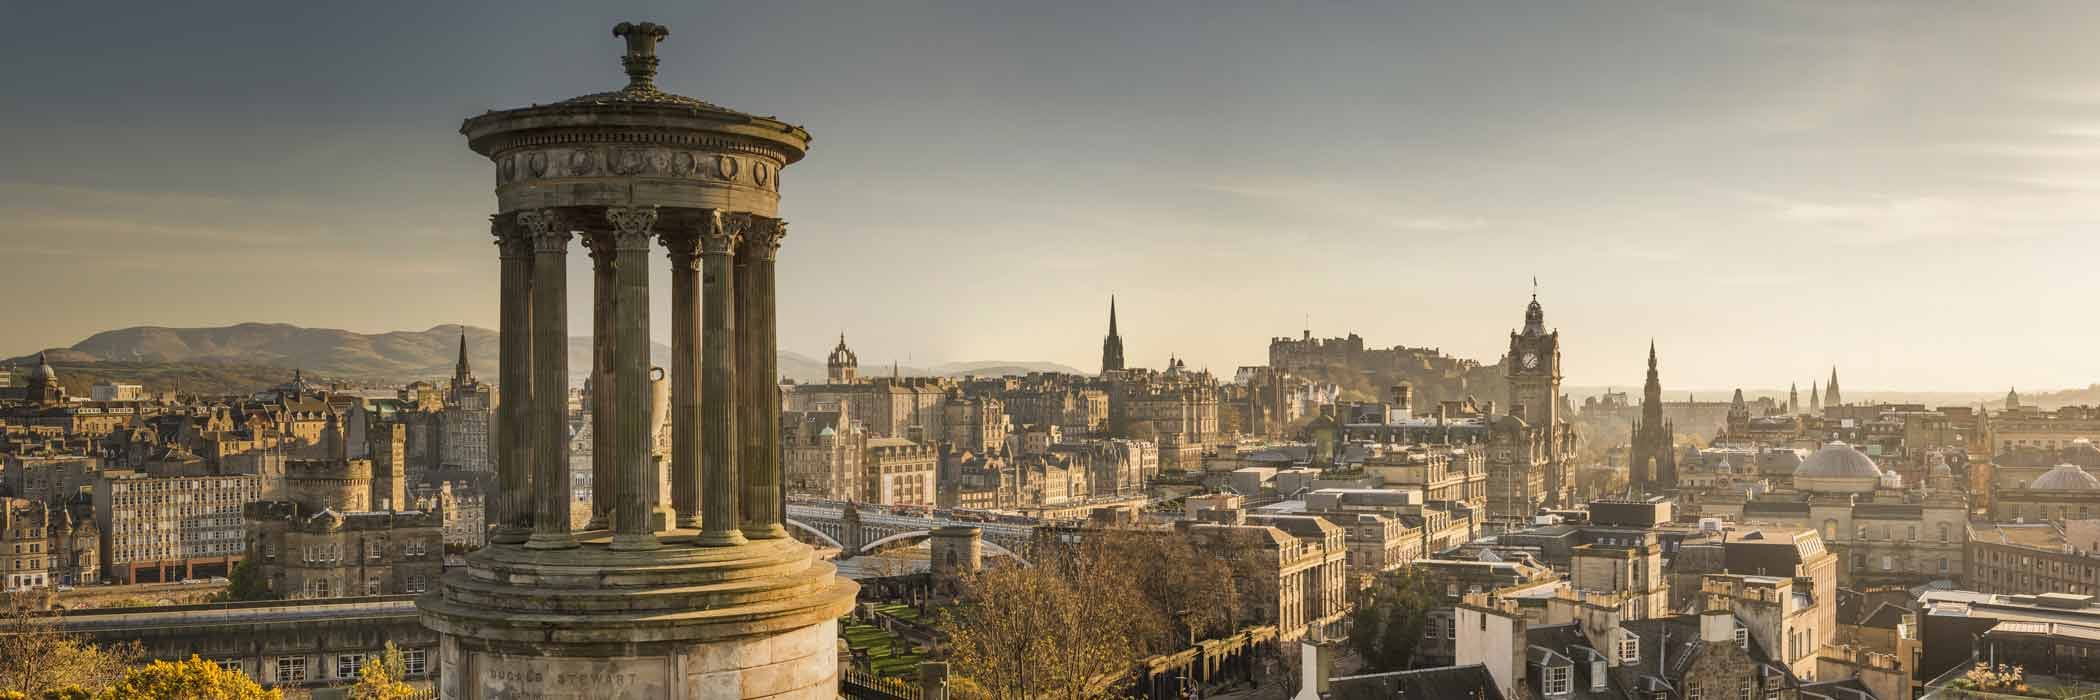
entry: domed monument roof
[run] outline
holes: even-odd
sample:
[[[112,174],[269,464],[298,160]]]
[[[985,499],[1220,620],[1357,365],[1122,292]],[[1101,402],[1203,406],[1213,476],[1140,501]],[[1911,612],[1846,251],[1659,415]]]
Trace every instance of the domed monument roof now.
[[[1881,485],[1883,474],[1871,458],[1844,442],[1832,441],[1804,460],[1793,476],[1795,488],[1804,491],[1818,493],[1870,493]]]
[[[28,378],[32,380],[53,381],[57,378],[55,371],[48,362],[46,353],[38,352],[37,364],[31,371]]]
[[[1839,441],[1832,441],[1805,460],[1795,473],[1796,478],[1805,477],[1832,478],[1879,478],[1880,470],[1872,459],[1846,443]]]
[[[2058,465],[2031,482],[2028,488],[2038,490],[2100,490],[2100,479],[2086,472],[2077,465],[2067,463]]]

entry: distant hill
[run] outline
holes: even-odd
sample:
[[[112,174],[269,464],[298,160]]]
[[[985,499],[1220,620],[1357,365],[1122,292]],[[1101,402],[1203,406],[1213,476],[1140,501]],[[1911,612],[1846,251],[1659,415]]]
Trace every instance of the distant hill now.
[[[150,390],[208,393],[236,393],[258,390],[286,380],[293,369],[303,370],[311,379],[382,385],[440,379],[452,375],[462,331],[468,345],[468,360],[479,377],[495,380],[499,342],[496,331],[472,326],[443,325],[424,330],[367,334],[337,329],[308,328],[286,324],[245,323],[229,326],[200,328],[132,327],[97,333],[69,347],[46,350],[69,390],[83,392],[88,384],[102,378],[146,384]],[[956,362],[926,368],[900,367],[909,376],[1024,373],[1031,371],[1078,372],[1072,368],[1048,362]],[[782,375],[801,382],[822,381],[826,375],[823,360],[783,350],[778,359]],[[591,346],[588,337],[571,337],[568,364],[576,382],[590,365]],[[671,351],[665,343],[651,343],[652,364],[669,367]],[[0,362],[23,367],[34,362],[35,352]],[[888,366],[863,368],[869,375],[888,374]]]

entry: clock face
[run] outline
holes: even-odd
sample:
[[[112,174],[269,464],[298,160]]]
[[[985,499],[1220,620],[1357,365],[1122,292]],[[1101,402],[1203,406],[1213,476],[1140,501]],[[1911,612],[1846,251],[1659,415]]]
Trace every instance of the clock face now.
[[[1522,363],[1525,368],[1529,369],[1533,369],[1537,367],[1539,361],[1538,354],[1528,352],[1522,356]]]

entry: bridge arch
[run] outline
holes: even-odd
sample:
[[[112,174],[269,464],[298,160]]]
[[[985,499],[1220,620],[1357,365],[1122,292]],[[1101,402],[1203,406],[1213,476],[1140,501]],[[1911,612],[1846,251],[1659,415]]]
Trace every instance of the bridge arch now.
[[[853,553],[857,556],[873,554],[894,545],[905,544],[913,544],[930,538],[932,534],[930,530],[914,530],[893,534],[868,543]],[[1002,554],[1024,564],[1029,563],[1017,553],[1003,545],[989,539],[980,539],[980,546],[989,553]]]
[[[850,550],[830,535],[819,529],[795,519],[787,518],[783,522],[789,527],[796,528],[811,535],[819,541],[829,546],[835,547],[845,554],[851,554]]]

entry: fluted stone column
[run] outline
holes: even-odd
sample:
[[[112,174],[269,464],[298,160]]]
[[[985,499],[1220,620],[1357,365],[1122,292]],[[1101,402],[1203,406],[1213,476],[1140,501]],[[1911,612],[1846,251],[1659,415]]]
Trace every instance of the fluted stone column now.
[[[530,430],[534,458],[533,532],[523,546],[530,549],[564,549],[578,546],[570,530],[569,514],[571,491],[566,454],[567,341],[566,256],[571,232],[556,210],[525,210],[516,215],[517,222],[534,240],[532,312],[534,397]]]
[[[698,530],[700,526],[701,453],[700,440],[701,389],[700,366],[702,314],[700,296],[701,237],[688,229],[663,231],[659,236],[671,263],[672,293],[672,342],[671,397],[672,407],[671,470],[671,497],[676,528]]]
[[[521,544],[529,537],[532,526],[531,482],[533,477],[529,419],[532,393],[531,350],[531,267],[533,263],[533,241],[520,227],[492,220],[501,260],[499,351],[499,379],[501,390],[498,408],[498,421],[501,438],[497,454],[498,493],[486,500],[496,528],[489,539],[495,544]]]
[[[650,395],[648,254],[658,213],[655,207],[610,207],[606,213],[617,253],[615,261],[615,326],[614,347],[615,403],[620,406],[614,418],[619,488],[613,516],[615,531],[609,546],[615,550],[646,550],[661,547],[652,525],[657,484],[652,448],[653,436],[648,424]]]
[[[702,530],[697,540],[702,546],[729,546],[745,544],[746,539],[740,530],[739,490],[739,449],[737,397],[736,324],[734,257],[748,219],[709,209],[701,216],[703,264],[703,437]]]
[[[748,539],[768,539],[786,537],[781,506],[780,410],[777,377],[774,260],[787,227],[781,219],[751,216],[738,257],[738,336],[740,352],[739,400],[742,439],[741,498],[741,530]]]
[[[593,261],[593,315],[592,352],[593,362],[588,399],[591,411],[592,449],[592,516],[586,529],[609,529],[621,479],[617,467],[616,427],[614,421],[620,410],[615,399],[614,348],[617,343],[615,321],[617,302],[615,289],[614,238],[609,232],[601,231],[585,236],[584,243]]]

